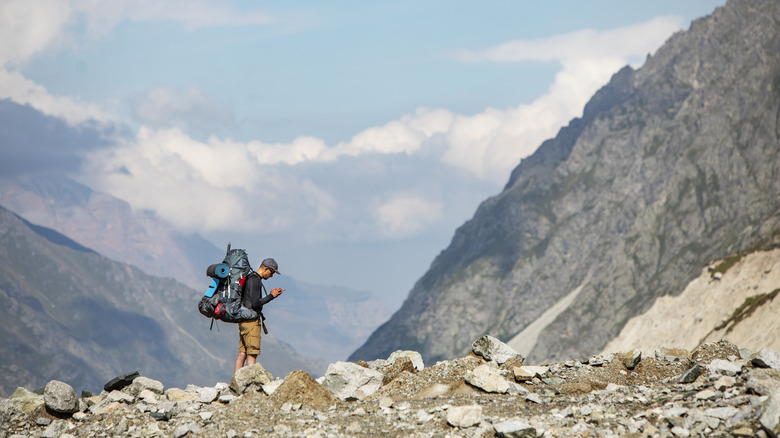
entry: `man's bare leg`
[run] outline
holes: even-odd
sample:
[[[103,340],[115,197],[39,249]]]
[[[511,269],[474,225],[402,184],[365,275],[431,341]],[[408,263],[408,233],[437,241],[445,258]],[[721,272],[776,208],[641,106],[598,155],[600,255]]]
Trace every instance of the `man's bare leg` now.
[[[247,355],[247,354],[243,352],[239,352],[234,366],[234,372],[238,371],[238,370],[244,366],[244,362],[248,360]],[[255,363],[253,358],[251,363]]]

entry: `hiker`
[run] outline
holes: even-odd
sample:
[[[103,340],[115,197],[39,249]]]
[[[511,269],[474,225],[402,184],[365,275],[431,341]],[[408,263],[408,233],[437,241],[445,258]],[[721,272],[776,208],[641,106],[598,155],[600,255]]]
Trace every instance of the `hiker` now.
[[[233,371],[237,371],[245,365],[255,364],[257,356],[260,352],[261,330],[265,330],[263,322],[262,308],[266,304],[280,295],[285,290],[280,288],[274,288],[264,298],[262,293],[264,286],[261,280],[268,280],[275,274],[279,274],[277,262],[272,258],[265,258],[258,269],[247,277],[244,287],[243,300],[243,305],[257,312],[260,318],[238,323],[240,337],[239,350]]]

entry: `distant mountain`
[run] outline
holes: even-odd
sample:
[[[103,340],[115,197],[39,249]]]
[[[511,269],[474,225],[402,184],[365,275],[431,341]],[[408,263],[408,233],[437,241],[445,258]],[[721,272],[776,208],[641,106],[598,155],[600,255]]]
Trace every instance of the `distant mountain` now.
[[[103,384],[115,376],[136,370],[169,386],[185,387],[189,383],[209,385],[230,379],[237,350],[237,328],[231,324],[219,324],[218,330],[209,331],[209,321],[198,313],[195,304],[201,292],[195,291],[173,280],[149,276],[137,268],[110,260],[52,230],[32,225],[4,208],[0,208],[0,300],[4,305],[0,336],[0,395],[8,396],[19,384],[34,390],[53,379],[65,381],[76,388],[99,392]],[[316,375],[326,364],[304,358],[272,336],[265,337],[260,361],[270,372],[282,376],[293,369],[305,369]]]
[[[217,247],[197,235],[181,235],[165,222],[150,212],[132,210],[128,203],[107,194],[97,192],[62,175],[51,173],[0,178],[0,204],[44,229],[51,228],[111,259],[136,266],[150,275],[174,279],[201,292],[209,283],[204,271],[208,265],[220,262],[226,249]],[[390,313],[376,296],[369,292],[356,292],[343,287],[321,286],[299,282],[288,275],[273,278],[269,286],[287,288],[288,292],[267,313],[269,329],[278,339],[287,342],[303,355],[321,360],[323,364],[347,358],[349,354],[362,344],[376,327],[389,318]],[[13,104],[6,102],[5,107],[9,111]],[[195,306],[191,299],[186,305]],[[325,373],[323,367],[317,374]]]
[[[0,178],[0,204],[35,224],[55,230],[109,258],[131,264],[152,275],[175,279],[193,288],[202,288],[205,282],[205,267],[214,262],[208,255],[219,255],[221,250],[197,235],[183,235],[148,211],[134,211],[128,203],[104,193],[97,192],[60,174],[50,173]]]
[[[624,68],[586,104],[582,118],[575,119],[514,169],[503,192],[483,202],[472,219],[458,229],[450,244],[416,283],[403,305],[350,359],[383,358],[396,349],[420,350],[427,363],[460,356],[469,350],[469,341],[487,333],[507,341],[535,324],[540,326],[524,352],[530,362],[586,357],[601,350],[632,317],[649,309],[658,297],[679,293],[709,262],[743,250],[767,248],[780,242],[780,19],[780,2],[773,0],[732,0],[709,16],[694,21],[688,31],[675,33],[640,69]]]

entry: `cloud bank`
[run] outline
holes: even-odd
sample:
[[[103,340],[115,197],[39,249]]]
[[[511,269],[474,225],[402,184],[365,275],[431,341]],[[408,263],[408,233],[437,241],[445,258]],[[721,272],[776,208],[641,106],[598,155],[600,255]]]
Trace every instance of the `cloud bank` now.
[[[231,111],[195,88],[156,87],[130,101],[134,121],[141,125],[132,135],[113,138],[110,146],[81,153],[80,181],[128,201],[135,208],[151,209],[185,231],[240,231],[248,233],[289,233],[291,238],[311,240],[403,239],[424,233],[435,227],[451,228],[462,222],[479,201],[501,189],[514,167],[561,127],[580,114],[588,98],[620,68],[655,50],[682,23],[674,17],[660,17],[638,25],[603,31],[585,30],[538,39],[510,41],[493,47],[452,51],[454,58],[466,63],[559,61],[561,67],[549,89],[532,102],[508,108],[488,108],[476,115],[457,114],[443,108],[419,108],[396,120],[358,132],[350,140],[330,146],[318,138],[301,136],[286,144],[213,137],[198,141],[188,132],[209,129],[208,123],[224,124],[232,121]],[[264,24],[274,18],[261,12],[241,13],[219,2],[205,1],[148,1],[137,3],[74,0],[51,2],[52,8],[24,8],[19,0],[0,4],[0,38],[7,38],[0,52],[0,98],[8,98],[75,125],[87,122],[114,123],[119,118],[75,97],[54,96],[19,72],[25,61],[47,50],[57,50],[77,39],[72,29],[81,26],[93,39],[106,34],[121,20],[175,20],[190,28],[207,26]]]

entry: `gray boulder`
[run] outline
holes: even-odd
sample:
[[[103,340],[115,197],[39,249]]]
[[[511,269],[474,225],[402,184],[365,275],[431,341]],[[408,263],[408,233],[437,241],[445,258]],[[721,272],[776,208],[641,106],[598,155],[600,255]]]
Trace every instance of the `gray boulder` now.
[[[498,339],[489,335],[484,335],[472,343],[472,351],[476,354],[483,357],[485,360],[494,361],[501,364],[512,358],[516,358],[522,363],[525,358],[516,351]]]
[[[139,393],[144,390],[148,390],[156,394],[161,395],[164,393],[164,385],[160,382],[146,377],[140,376],[133,380],[130,386],[130,393],[134,396],[138,396]]]
[[[244,393],[253,387],[259,389],[264,385],[274,380],[273,376],[268,372],[264,368],[260,363],[255,363],[255,364],[244,367],[235,372],[229,384],[229,388],[240,395]]]
[[[521,421],[517,420],[508,420],[497,424],[494,426],[497,436],[501,438],[535,438],[537,435],[536,428]]]
[[[466,373],[465,378],[466,382],[487,392],[494,393],[507,393],[510,388],[509,382],[503,377],[498,369],[488,364],[483,364]]]
[[[349,362],[336,362],[328,366],[322,384],[327,389],[342,400],[355,399],[362,399],[372,394],[380,388],[383,382],[384,375],[380,372]]]
[[[53,412],[59,413],[72,414],[78,410],[78,398],[73,388],[66,383],[55,380],[48,382],[44,389],[44,402],[47,409]]]

